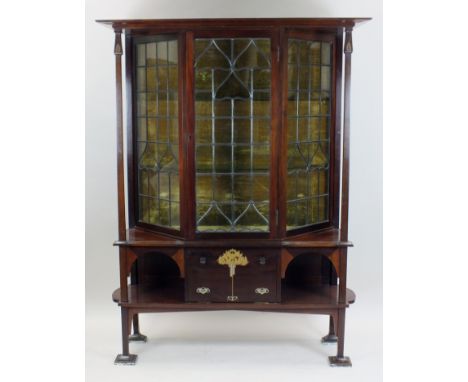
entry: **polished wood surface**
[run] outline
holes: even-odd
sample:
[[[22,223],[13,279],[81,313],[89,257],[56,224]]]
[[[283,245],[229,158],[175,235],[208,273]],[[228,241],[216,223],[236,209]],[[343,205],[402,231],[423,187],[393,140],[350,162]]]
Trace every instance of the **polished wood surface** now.
[[[186,276],[186,300],[193,302],[226,302],[227,296],[231,295],[231,279],[229,275],[229,268],[218,264],[217,260],[228,247],[215,249],[195,249],[186,251],[186,265],[189,270]],[[242,253],[248,260],[248,265],[236,267],[233,279],[234,293],[239,302],[279,302],[279,296],[277,283],[279,270],[279,252],[271,249],[243,249]],[[196,289],[201,287],[209,288],[210,292],[206,294],[199,294]],[[265,288],[269,291],[264,294],[259,294],[254,291],[258,288]]]
[[[123,53],[122,38],[122,33],[120,29],[115,29],[115,38],[114,49],[115,61],[116,83],[116,124],[117,146],[117,178],[118,200],[118,224],[119,240],[124,240],[126,232],[125,194],[124,175],[124,148],[123,141],[124,137],[123,126],[122,75],[122,57]]]
[[[125,30],[143,30],[164,29],[170,31],[184,29],[212,29],[250,28],[254,26],[261,28],[289,27],[302,28],[326,28],[351,27],[372,20],[368,18],[271,18],[224,18],[219,19],[135,19],[95,20],[98,22],[114,28],[119,28]]]
[[[239,245],[239,239],[229,239],[229,236],[224,236],[222,240],[204,239],[206,240],[184,240],[159,233],[154,232],[137,228],[127,229],[127,240],[113,242],[117,246],[142,247],[206,247],[235,246]],[[334,228],[324,230],[308,232],[282,240],[278,239],[242,239],[242,245],[248,247],[270,247],[274,248],[287,247],[349,247],[353,246],[352,242],[340,240],[340,231]]]
[[[346,28],[344,46],[345,65],[344,88],[344,111],[343,134],[343,154],[341,199],[341,239],[346,241],[348,238],[348,225],[349,203],[349,178],[350,156],[350,102],[351,80],[351,55],[353,51],[352,36],[352,28]]]
[[[335,286],[321,286],[313,288],[303,288],[282,284],[282,303],[261,303],[257,302],[247,303],[221,303],[185,302],[184,295],[184,281],[181,279],[175,279],[170,283],[161,287],[155,287],[139,285],[134,285],[129,287],[129,297],[128,302],[121,301],[121,293],[120,289],[115,290],[112,295],[113,301],[124,307],[139,308],[144,308],[173,311],[184,310],[255,310],[297,312],[301,310],[308,311],[315,309],[334,309],[348,306],[355,302],[356,298],[355,294],[351,289],[347,289],[345,302],[338,304],[338,288]]]

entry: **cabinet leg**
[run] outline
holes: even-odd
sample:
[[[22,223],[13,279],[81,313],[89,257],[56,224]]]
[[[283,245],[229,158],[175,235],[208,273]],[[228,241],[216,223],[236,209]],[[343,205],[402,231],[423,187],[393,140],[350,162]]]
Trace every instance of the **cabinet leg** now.
[[[129,341],[132,342],[147,342],[147,336],[144,335],[140,333],[139,326],[139,318],[138,314],[134,314],[133,317],[133,332],[134,333],[129,336]]]
[[[322,337],[321,342],[325,344],[337,343],[337,340],[338,338],[335,333],[334,319],[332,315],[330,315],[329,318],[329,332],[326,336]]]
[[[343,355],[344,353],[344,347],[345,325],[345,308],[339,309],[338,314],[338,337],[337,356],[330,356],[329,359],[330,366],[348,367],[352,366],[350,358]]]
[[[122,332],[122,354],[118,354],[113,364],[126,365],[133,365],[136,363],[137,355],[131,354],[129,352],[129,332],[130,326],[129,313],[127,308],[121,308]]]

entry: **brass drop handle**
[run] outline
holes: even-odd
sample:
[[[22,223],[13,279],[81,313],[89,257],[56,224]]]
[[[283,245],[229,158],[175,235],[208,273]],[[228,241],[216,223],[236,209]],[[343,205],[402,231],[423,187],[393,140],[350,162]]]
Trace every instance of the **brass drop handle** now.
[[[262,288],[257,288],[255,289],[255,293],[258,294],[262,295],[267,294],[269,293],[269,289],[268,288],[260,287]]]
[[[200,287],[196,289],[196,293],[201,294],[203,295],[208,294],[211,292],[209,288],[207,287]]]

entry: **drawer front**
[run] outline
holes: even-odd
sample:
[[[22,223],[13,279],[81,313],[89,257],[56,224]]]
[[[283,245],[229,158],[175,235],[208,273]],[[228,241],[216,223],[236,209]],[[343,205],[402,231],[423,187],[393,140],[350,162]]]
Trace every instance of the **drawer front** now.
[[[279,251],[275,250],[247,249],[215,249],[211,250],[194,249],[185,251],[186,277],[186,300],[192,302],[278,302],[277,284],[279,279],[278,268]]]

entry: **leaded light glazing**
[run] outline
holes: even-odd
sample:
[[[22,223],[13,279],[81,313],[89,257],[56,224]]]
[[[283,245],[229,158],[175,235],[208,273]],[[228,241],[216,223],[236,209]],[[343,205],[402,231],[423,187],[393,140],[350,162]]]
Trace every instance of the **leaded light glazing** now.
[[[196,167],[196,232],[269,232],[270,156],[271,80],[271,63],[270,40],[262,38],[195,39],[195,121]]]
[[[145,223],[179,229],[180,225],[179,166],[179,145],[178,122],[178,46],[176,38],[156,37],[135,44],[136,78],[136,108],[137,142],[138,220]]]
[[[332,56],[331,44],[327,42],[290,39],[288,43],[288,116],[287,121],[288,137],[287,186],[287,229],[293,229],[329,221],[329,188],[330,134]]]

